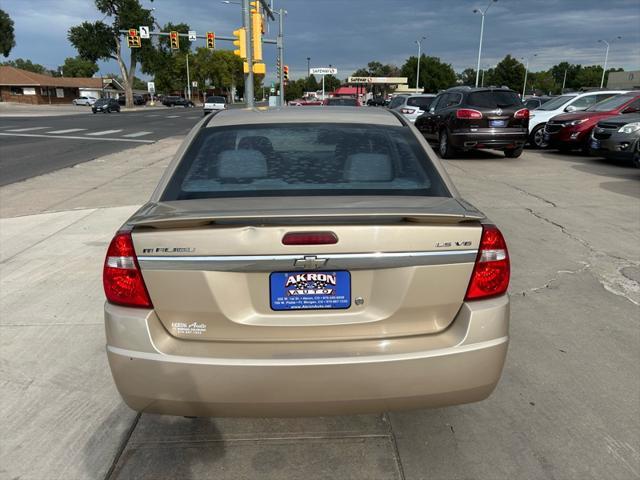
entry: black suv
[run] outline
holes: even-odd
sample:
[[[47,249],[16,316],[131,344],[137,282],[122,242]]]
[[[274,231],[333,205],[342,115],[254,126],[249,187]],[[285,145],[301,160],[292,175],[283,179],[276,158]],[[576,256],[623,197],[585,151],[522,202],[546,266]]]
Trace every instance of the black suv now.
[[[432,102],[428,111],[416,119],[415,125],[429,142],[438,142],[440,155],[444,158],[453,158],[458,151],[477,149],[496,149],[503,150],[506,157],[515,158],[521,155],[528,133],[529,110],[525,108],[517,93],[507,88],[489,87],[478,88],[464,87],[454,87],[440,93]]]
[[[163,105],[170,107],[176,106],[193,107],[194,103],[191,101],[179,96],[166,96],[163,100]]]
[[[108,113],[115,112],[120,112],[120,106],[117,99],[109,98],[101,98],[94,103],[92,107],[92,111],[94,114],[98,112]]]

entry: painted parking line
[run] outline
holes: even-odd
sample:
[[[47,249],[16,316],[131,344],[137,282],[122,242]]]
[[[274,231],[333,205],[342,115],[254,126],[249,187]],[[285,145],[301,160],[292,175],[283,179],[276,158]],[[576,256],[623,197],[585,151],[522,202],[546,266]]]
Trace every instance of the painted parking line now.
[[[164,118],[178,118],[181,116],[177,115],[169,115]]]
[[[48,134],[61,134],[77,132],[84,131],[88,129],[82,128],[75,128],[73,129],[58,130],[54,131],[46,132]]]
[[[11,132],[24,132],[40,130],[51,128],[52,127],[28,127],[30,128],[11,129],[6,131]]]
[[[139,137],[151,134],[154,132],[146,131],[139,131],[141,132],[137,132],[129,134],[123,135],[123,137],[128,138],[132,138]]]
[[[123,142],[146,143],[155,143],[155,140],[151,140],[122,138],[100,137],[77,136],[63,135],[55,135],[55,136],[44,134],[15,133],[10,133],[0,132],[0,136],[21,137],[39,138],[58,139],[86,140],[95,141],[108,141]]]
[[[101,136],[117,133],[124,131],[121,129],[117,129],[119,130],[108,130],[95,132],[86,134],[86,135],[91,136]]]
[[[148,115],[144,115],[147,117],[157,117],[161,115],[156,114],[150,114]]]

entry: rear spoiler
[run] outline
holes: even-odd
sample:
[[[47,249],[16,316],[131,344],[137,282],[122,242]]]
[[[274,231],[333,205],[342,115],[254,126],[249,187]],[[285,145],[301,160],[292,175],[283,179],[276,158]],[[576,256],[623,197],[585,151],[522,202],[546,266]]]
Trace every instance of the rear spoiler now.
[[[229,209],[200,209],[170,208],[165,204],[149,203],[136,212],[126,224],[131,227],[170,228],[182,228],[215,225],[249,224],[253,225],[266,224],[286,224],[309,225],[327,223],[339,223],[343,224],[379,222],[390,223],[406,222],[419,223],[457,224],[467,222],[477,222],[486,218],[484,214],[462,200],[448,199],[447,204],[431,208],[410,207],[406,208],[394,206],[379,208],[360,206],[344,206],[340,208],[326,206],[313,208],[296,206],[275,208]]]

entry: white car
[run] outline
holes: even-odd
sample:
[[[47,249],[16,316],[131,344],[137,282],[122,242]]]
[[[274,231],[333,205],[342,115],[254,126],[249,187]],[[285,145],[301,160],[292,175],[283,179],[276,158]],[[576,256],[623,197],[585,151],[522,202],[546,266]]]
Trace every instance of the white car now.
[[[530,112],[529,123],[529,143],[532,148],[543,148],[547,145],[544,140],[544,128],[547,122],[553,117],[559,114],[585,110],[596,103],[618,94],[627,92],[623,90],[611,90],[601,91],[602,90],[582,93],[576,92],[563,94],[541,105]]]
[[[434,94],[412,94],[410,95],[400,95],[393,98],[388,108],[402,114],[409,122],[414,123],[417,118],[428,110],[436,95]]]
[[[208,113],[210,113],[214,111],[223,110],[227,108],[226,99],[221,96],[211,96],[206,98],[203,108],[204,113],[205,117]]]
[[[86,96],[82,96],[78,98],[73,100],[73,105],[80,106],[91,106],[95,103],[97,99],[94,97]]]

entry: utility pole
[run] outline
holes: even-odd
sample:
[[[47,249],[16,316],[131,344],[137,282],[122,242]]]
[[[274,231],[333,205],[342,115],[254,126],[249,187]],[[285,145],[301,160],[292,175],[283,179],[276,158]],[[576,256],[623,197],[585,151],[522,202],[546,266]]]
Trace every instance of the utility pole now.
[[[279,59],[280,63],[279,80],[280,86],[280,93],[279,106],[282,107],[285,105],[285,97],[284,74],[284,16],[286,15],[286,11],[282,8],[277,11],[279,18],[279,31],[277,39],[277,43]]]
[[[254,108],[254,85],[253,62],[252,29],[252,24],[250,16],[249,0],[242,0],[243,27],[245,28],[246,38],[246,60],[248,67],[248,72],[245,76],[245,82],[244,95],[247,108]]]
[[[189,53],[187,53],[186,56],[186,64],[187,82],[187,86],[188,98],[190,102],[191,100],[192,95],[191,90],[190,74],[189,69]]]
[[[606,44],[605,61],[604,59],[603,73],[602,75],[600,88],[603,88],[604,84],[604,81],[607,68],[608,59],[608,55],[610,47],[610,43],[605,40],[598,40],[598,42]],[[616,39],[622,39],[622,37],[617,35]]]
[[[309,57],[307,57],[307,67],[308,65],[307,72],[308,70],[307,76],[309,77],[311,75],[310,72],[310,62],[311,58]]]
[[[480,68],[482,47],[483,39],[484,25],[485,15],[491,6],[493,2],[497,2],[497,0],[491,0],[487,6],[484,10],[474,9],[473,12],[480,14],[482,18],[481,21],[481,28],[479,45],[476,75],[475,87],[478,87],[480,72]]]
[[[562,86],[561,93],[564,93],[565,86],[566,82],[567,74],[568,69],[565,69],[564,74]]]
[[[416,93],[418,93],[419,87],[420,66],[421,60],[421,43],[426,37],[422,36],[419,40],[415,40],[415,42],[418,46],[418,56],[417,67],[416,86]]]

